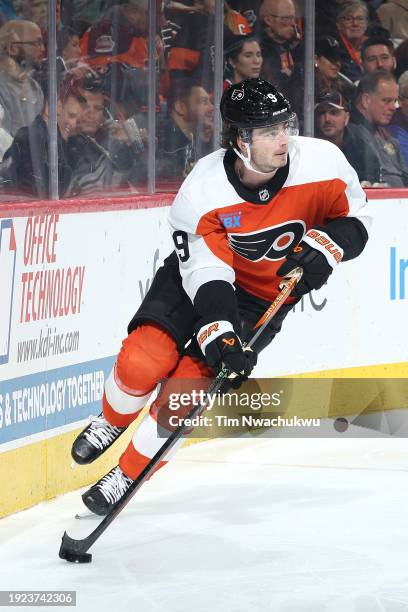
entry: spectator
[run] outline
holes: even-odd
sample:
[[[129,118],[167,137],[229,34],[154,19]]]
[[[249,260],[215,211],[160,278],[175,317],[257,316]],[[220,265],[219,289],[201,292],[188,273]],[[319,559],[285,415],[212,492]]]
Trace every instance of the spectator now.
[[[263,60],[260,46],[258,41],[254,38],[244,36],[236,37],[230,43],[224,54],[226,65],[226,76],[225,85],[229,86],[247,78],[259,78]]]
[[[209,90],[213,88],[214,70],[214,28],[215,0],[193,0],[189,5],[190,9],[188,12],[176,10],[175,5],[180,3],[170,2],[166,8],[165,16],[168,21],[172,25],[174,36],[169,49],[167,59],[167,66],[172,80],[183,78],[192,78],[198,81]],[[249,25],[245,18],[237,12],[230,9],[228,3],[224,3],[224,37],[226,41],[233,35],[243,34],[248,35],[251,30]]]
[[[316,18],[315,20],[317,37],[330,35],[336,38],[338,35],[338,29],[336,23],[338,10],[345,0],[337,0],[333,1],[323,0],[315,0],[315,6]],[[375,5],[382,2],[382,0],[377,0],[377,2],[372,2],[365,0],[365,2],[368,12],[368,23],[375,26],[379,25],[378,17],[376,12]]]
[[[391,136],[386,128],[390,125],[395,110],[398,97],[398,86],[394,77],[391,73],[384,71],[378,71],[364,75],[359,84],[357,90],[356,103],[351,116],[352,123],[357,126],[356,132],[359,136],[362,144],[367,149],[371,148],[376,154],[380,165],[380,173],[381,183],[385,183],[391,187],[403,187],[408,185],[408,170],[402,158],[398,141]]]
[[[340,46],[337,40],[330,36],[317,38],[315,49],[315,99],[322,92],[333,89],[339,91],[349,100],[353,99],[356,88],[352,82],[339,72],[341,64]],[[304,78],[303,71],[297,71],[291,81],[288,96],[298,117],[301,129],[303,125],[304,85]]]
[[[366,37],[366,32],[368,25],[368,12],[367,5],[360,0],[351,0],[340,5],[336,20],[342,58],[342,63],[341,72],[353,82],[357,81],[363,75],[363,70],[360,53],[362,45]]]
[[[79,35],[70,27],[66,27],[57,33],[57,55],[63,59],[68,69],[73,65],[76,65],[80,61],[82,56],[81,51]]]
[[[392,136],[398,140],[405,164],[408,166],[408,71],[407,71],[401,75],[398,81],[399,91],[399,107],[396,111],[388,128],[388,129]]]
[[[360,182],[363,187],[378,185],[380,178],[380,166],[376,155],[373,150],[362,147],[359,137],[354,126],[349,124],[350,117],[348,101],[343,97],[341,93],[335,90],[329,90],[325,92],[321,92],[317,98],[315,107],[316,117],[316,136],[322,138],[331,142],[340,148],[349,162],[355,169],[359,178]]]
[[[208,93],[199,82],[191,79],[174,80],[168,94],[168,116],[160,127],[158,149],[158,175],[161,179],[178,181],[186,177],[201,155],[208,152],[202,142],[201,132],[205,131],[207,144],[209,142],[208,135],[209,129],[212,125],[214,108]]]
[[[229,0],[228,5],[233,9],[237,11],[242,14],[247,21],[251,29],[252,34],[258,36],[259,24],[258,16],[259,14],[259,8],[262,0]]]
[[[390,32],[392,38],[400,41],[408,38],[408,0],[389,0],[377,9],[377,13],[382,26]]]
[[[42,35],[38,26],[32,22],[21,20],[14,20],[8,22],[0,28],[0,103],[4,110],[4,117],[3,126],[13,137],[21,127],[29,125],[42,110],[44,103],[44,97],[40,86],[30,75],[31,71],[39,65],[44,53],[44,47]]]
[[[251,35],[251,28],[246,18],[238,11],[232,9],[228,2],[224,0],[223,4],[224,8],[224,22],[226,27],[232,35],[236,36],[243,35]],[[215,12],[215,2],[213,2],[214,8],[214,14]]]
[[[315,52],[315,65],[316,69],[315,73],[316,89],[317,93],[323,91],[334,89],[341,92],[346,98],[350,99],[354,96],[355,88],[352,82],[340,72],[341,64],[341,54],[339,42],[333,37],[327,36],[316,39]]]
[[[385,70],[393,73],[396,67],[396,61],[394,55],[394,45],[390,39],[379,37],[369,37],[364,42],[361,48],[361,56],[362,64],[365,74],[379,70]]]
[[[19,193],[23,193],[45,199],[49,197],[48,130],[48,106],[46,102],[43,113],[38,115],[30,126],[21,128],[15,137],[11,146],[3,157],[2,174],[7,176],[9,185]],[[64,195],[70,183],[72,172],[69,156],[68,139],[76,131],[83,108],[84,100],[75,84],[63,82],[58,96],[57,107],[58,141],[58,170],[60,195]]]
[[[134,120],[121,121],[111,119],[106,108],[107,100],[103,94],[103,82],[89,77],[80,83],[80,93],[84,100],[83,110],[78,122],[77,130],[78,134],[72,136],[69,140],[69,154],[72,161],[72,180],[66,191],[65,196],[90,195],[100,192],[129,186],[131,182],[135,184],[146,178],[145,165],[141,154],[143,150],[142,134]]]
[[[287,92],[294,73],[295,63],[302,61],[302,48],[299,44],[300,36],[296,27],[296,14],[293,0],[263,0],[260,9],[260,18],[263,28],[261,46],[264,59],[261,74],[263,78],[272,83],[280,90]]]
[[[81,54],[91,67],[106,70],[108,65],[113,62],[121,62],[136,68],[145,68],[148,61],[147,39],[148,27],[148,0],[130,0],[123,4],[114,7],[98,22],[93,25],[83,36],[81,40]]]

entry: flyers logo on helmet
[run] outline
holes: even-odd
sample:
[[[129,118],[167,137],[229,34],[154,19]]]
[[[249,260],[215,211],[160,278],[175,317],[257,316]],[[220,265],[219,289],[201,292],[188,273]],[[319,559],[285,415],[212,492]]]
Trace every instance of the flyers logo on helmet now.
[[[292,249],[294,244],[298,244],[304,235],[306,228],[305,223],[301,220],[294,220],[266,228],[260,231],[248,233],[228,233],[229,247],[236,253],[249,261],[256,262],[263,260],[276,261],[284,258]]]
[[[233,91],[231,95],[231,100],[242,100],[244,97],[244,91],[239,89],[237,89]]]

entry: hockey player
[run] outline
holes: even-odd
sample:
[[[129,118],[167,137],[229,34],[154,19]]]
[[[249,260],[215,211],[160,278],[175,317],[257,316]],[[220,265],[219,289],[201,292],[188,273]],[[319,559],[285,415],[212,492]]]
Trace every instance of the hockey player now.
[[[337,147],[326,141],[296,136],[296,118],[287,99],[268,82],[258,79],[248,79],[232,86],[223,95],[221,105],[223,124],[222,148],[201,159],[183,183],[170,210],[170,224],[178,258],[173,253],[159,270],[149,292],[132,321],[113,370],[106,382],[102,415],[93,421],[74,441],[72,454],[77,463],[90,463],[105,451],[137,416],[161,378],[211,378],[225,365],[234,373],[238,384],[250,375],[259,352],[268,345],[279,330],[283,320],[300,296],[323,285],[339,263],[358,256],[366,244],[370,222],[365,196],[355,172]],[[106,515],[164,442],[157,433],[157,420],[166,403],[165,384],[116,466],[82,496],[85,505],[96,514]],[[252,336],[254,325],[278,293],[281,279],[297,266],[303,267],[303,276],[288,299],[249,352],[241,344]],[[177,444],[159,465],[164,465],[176,450]],[[186,352],[183,346],[193,337]]]

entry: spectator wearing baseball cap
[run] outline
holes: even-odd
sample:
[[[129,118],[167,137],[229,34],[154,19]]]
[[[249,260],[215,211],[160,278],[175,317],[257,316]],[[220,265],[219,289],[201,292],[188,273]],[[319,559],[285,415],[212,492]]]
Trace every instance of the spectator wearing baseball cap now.
[[[331,36],[317,38],[315,49],[315,65],[316,69],[315,73],[316,87],[317,94],[328,89],[334,89],[343,93],[345,97],[352,98],[355,88],[352,81],[340,72],[342,62],[340,45],[337,39]]]
[[[322,91],[317,98],[315,107],[316,127],[316,136],[331,142],[340,148],[349,162],[356,171],[360,181],[363,187],[368,187],[380,182],[380,166],[376,155],[369,149],[366,153],[366,148],[361,146],[355,127],[349,124],[350,118],[350,106],[348,101],[339,91],[333,90]]]
[[[316,39],[315,50],[315,99],[323,92],[333,89],[340,91],[346,98],[352,100],[356,89],[353,83],[340,73],[341,61],[340,46],[338,40],[331,36],[324,36]],[[288,96],[302,126],[303,120],[304,88],[304,75],[303,70],[292,81],[288,91]]]

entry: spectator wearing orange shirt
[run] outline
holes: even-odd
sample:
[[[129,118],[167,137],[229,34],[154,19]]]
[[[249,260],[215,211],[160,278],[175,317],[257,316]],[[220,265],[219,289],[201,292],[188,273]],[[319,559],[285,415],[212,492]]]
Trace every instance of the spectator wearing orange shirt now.
[[[145,68],[148,60],[147,36],[148,32],[148,0],[130,0],[125,4],[113,7],[102,20],[92,26],[86,31],[81,40],[81,53],[90,66],[102,71],[106,70],[107,65],[113,62],[122,62],[136,68]]]

